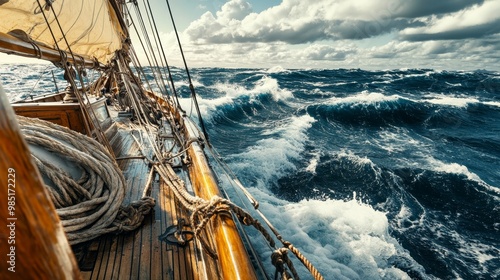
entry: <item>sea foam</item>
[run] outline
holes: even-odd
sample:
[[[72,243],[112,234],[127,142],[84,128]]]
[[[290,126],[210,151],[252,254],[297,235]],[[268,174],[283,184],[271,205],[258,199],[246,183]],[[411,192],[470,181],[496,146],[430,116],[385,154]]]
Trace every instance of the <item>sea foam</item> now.
[[[297,247],[315,266],[327,279],[411,279],[406,273],[397,267],[403,265],[395,263],[395,259],[404,260],[410,263],[417,270],[423,270],[418,265],[388,232],[389,227],[387,218],[384,213],[375,210],[370,206],[359,201],[354,198],[348,201],[338,200],[305,200],[295,203],[290,203],[272,196],[261,190],[251,189],[252,193],[261,201],[261,209],[285,238]],[[301,279],[312,279],[300,263],[296,262],[295,267],[299,268]],[[269,254],[267,246],[260,246],[257,250],[265,257]]]
[[[276,127],[264,131],[262,135],[268,135],[241,153],[232,155],[229,160],[234,163],[232,165],[237,173],[246,174],[248,180],[252,181],[262,188],[267,188],[268,183],[276,180],[284,175],[288,172],[296,169],[293,161],[301,158],[301,153],[308,138],[306,134],[307,129],[310,128],[315,119],[308,115],[301,116],[293,116],[280,124]]]

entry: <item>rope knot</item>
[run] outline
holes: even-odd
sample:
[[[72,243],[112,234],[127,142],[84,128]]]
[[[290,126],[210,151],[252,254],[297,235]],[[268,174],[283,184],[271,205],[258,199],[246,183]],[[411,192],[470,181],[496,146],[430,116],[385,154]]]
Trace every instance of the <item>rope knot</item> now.
[[[288,249],[284,248],[279,248],[272,252],[271,259],[273,265],[277,267],[278,270],[281,274],[284,270],[284,258],[287,258],[287,253]]]
[[[279,273],[281,275],[284,280],[288,279],[292,279],[290,274],[287,270],[285,266],[286,263],[289,267],[291,262],[289,259],[287,254],[288,250],[287,248],[281,248],[277,249],[272,253],[271,258],[272,264],[276,267],[275,278],[276,280],[278,276]],[[291,266],[292,271],[295,270]]]

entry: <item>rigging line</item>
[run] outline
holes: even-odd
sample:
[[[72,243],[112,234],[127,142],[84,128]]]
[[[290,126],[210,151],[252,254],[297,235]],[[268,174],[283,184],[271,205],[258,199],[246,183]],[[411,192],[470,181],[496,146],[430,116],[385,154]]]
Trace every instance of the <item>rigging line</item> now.
[[[139,86],[139,89],[143,95],[143,98],[141,98],[141,103],[145,105],[144,98],[148,104],[151,105],[151,110],[152,108],[154,115],[155,119],[158,111],[163,115],[161,116],[165,116],[165,115],[161,109],[160,104],[157,103],[159,102],[155,102],[146,96],[144,96],[143,89],[140,85],[140,79],[133,74],[132,68],[129,67],[131,66],[127,64],[124,66],[128,69],[129,73],[132,73],[131,77],[134,81],[135,84]],[[141,72],[144,76],[144,73],[142,71],[142,67],[138,72],[139,76]],[[133,51],[134,59],[136,59],[137,54]],[[151,89],[151,87],[148,82],[146,78],[146,82],[149,86]],[[134,64],[135,65],[135,61],[132,61]]]
[[[146,133],[148,141],[149,141],[158,160],[162,160],[163,158],[160,151],[158,145],[150,138],[153,134],[151,131],[151,126],[148,119],[145,116],[145,114],[140,105],[139,107],[138,101],[134,98],[137,97],[132,92],[128,83],[124,77],[126,76],[123,74],[121,74],[123,78],[122,79],[127,90],[130,94],[128,95],[133,97],[130,99],[136,108],[137,112],[138,112],[144,116],[145,120],[144,125],[141,121],[141,117],[138,118],[140,124],[146,129],[147,133]],[[125,70],[124,63],[124,59],[121,53],[118,53],[118,58],[117,62],[118,66],[120,72],[123,72]]]
[[[148,38],[147,32],[145,29],[143,21],[141,20],[142,16],[139,9],[137,5],[134,5],[135,13],[140,28],[142,32],[142,36],[140,33],[137,27],[136,21],[130,15],[131,24],[133,27],[135,31],[143,49],[147,59],[149,65],[154,65],[151,60],[152,55],[151,53],[151,49],[148,43],[150,42]],[[133,14],[128,10],[128,6],[125,6],[129,15]],[[143,38],[144,36],[144,40],[143,42]]]
[[[59,92],[59,88],[58,88],[56,80],[54,74],[54,73],[52,69],[51,72],[53,80],[56,90],[56,92]]]
[[[141,85],[140,80],[141,73],[147,85],[149,90],[153,92],[152,88],[137,57],[137,54],[134,49],[133,46],[130,46],[130,50],[129,52],[131,60],[134,65],[134,66],[138,73],[139,79],[139,80],[134,76],[136,75],[132,75],[132,77],[137,85]],[[165,117],[167,117],[165,113],[161,110],[161,105],[157,102],[153,102],[150,98],[146,98],[146,99],[153,109],[155,106],[157,110],[158,111]],[[125,65],[129,71],[129,73],[134,73],[129,65]],[[170,95],[167,94],[167,95],[170,99]]]
[[[152,16],[154,26],[154,29],[160,45],[161,53],[163,56],[164,61],[167,69],[168,75],[170,81],[171,89],[174,95],[177,106],[182,112],[184,112],[180,104],[178,99],[178,95],[176,90],[168,61],[166,57],[165,53],[157,27],[155,20],[156,19]],[[152,15],[152,11],[149,0],[147,0],[147,4],[149,8],[151,15]]]
[[[114,156],[114,152],[107,138],[103,135],[103,131],[101,125],[98,121],[97,115],[91,105],[88,109],[84,102],[83,98],[78,89],[74,81],[74,77],[68,75],[69,79],[79,103],[82,110],[86,115],[90,116],[89,110],[93,116],[92,122],[98,129],[96,133],[96,136],[100,141],[109,151]],[[57,15],[54,9],[53,5],[50,5],[50,9],[52,12],[64,40],[73,59],[75,66],[76,62],[75,56],[68,41],[67,42],[66,34],[63,29],[60,23]],[[37,1],[51,32],[53,38],[59,51],[62,52],[58,45],[54,34],[47,20],[46,16],[41,7],[40,0]],[[78,74],[82,90],[84,90],[85,85],[82,77],[82,73],[81,69],[78,69]],[[62,63],[68,73],[70,73],[69,65]],[[90,124],[87,124],[88,128],[89,134],[93,134],[91,132]],[[88,96],[85,94],[89,106],[91,103]]]
[[[31,96],[35,89],[38,84],[47,70],[51,65],[48,65],[42,72],[39,77],[39,78],[34,85],[31,90],[29,94],[29,96]],[[57,85],[56,86],[57,88]]]
[[[192,97],[195,103],[196,110],[198,115],[199,122],[205,139],[208,145],[210,145],[208,134],[206,130],[202,116],[199,107],[195,91],[187,64],[182,47],[178,33],[175,23],[170,5],[168,0],[166,0],[167,5],[172,23],[177,40],[185,68],[189,83],[189,87],[191,91]]]
[[[149,82],[143,68],[138,59],[137,54],[134,47],[132,46],[130,46],[130,52],[131,56],[130,57],[135,69],[138,73],[139,79],[142,74],[143,77],[148,89],[153,92],[151,84]],[[132,70],[131,73],[133,73]]]
[[[63,59],[64,57],[63,61],[67,59],[65,58],[67,55],[64,51],[63,52],[59,46],[58,42],[52,29],[52,27],[48,20],[47,16],[44,11],[44,9],[41,4],[39,0],[37,0],[38,5],[42,14],[53,39],[56,47],[60,54]],[[84,118],[84,125],[86,130],[90,133],[90,125],[87,119],[88,118]],[[73,78],[71,77],[69,80],[71,86],[76,90],[74,91],[78,91],[78,88],[77,88]],[[69,69],[66,63],[62,63],[65,70],[69,73]],[[85,115],[86,112],[84,108],[86,106],[81,106],[81,110]],[[77,95],[79,99],[79,103],[82,104],[82,103],[78,94]],[[55,18],[57,19],[57,15]]]
[[[65,58],[62,60],[66,60],[67,54],[60,48],[57,40],[51,25],[44,11],[44,8],[42,8],[42,3],[41,5],[40,0],[37,0],[38,5],[49,30],[55,45],[60,54],[62,58]],[[70,80],[70,84],[74,87],[77,92],[79,90],[78,89],[75,82],[73,78],[68,79]],[[65,70],[69,72],[68,65],[67,67],[66,63],[62,63]],[[55,20],[57,20],[57,17],[51,4],[50,7],[51,8],[53,13],[54,13]],[[62,35],[63,34],[64,36],[64,31],[63,33],[61,28]],[[75,58],[73,55],[73,60],[74,62]]]
[[[138,58],[135,50],[132,45],[130,46],[131,52],[131,58],[134,65],[140,76],[140,74],[142,74],[147,85],[150,91],[153,91],[150,82],[149,84],[149,80],[146,76]],[[131,18],[134,28],[141,42],[142,46],[146,54],[146,51],[144,45],[137,29],[135,23],[132,18]],[[154,107],[155,107],[155,105],[159,107],[159,104],[154,102],[148,98],[149,103]],[[155,77],[154,75],[157,86],[160,87],[156,76]],[[160,109],[159,111],[161,112],[163,116],[167,117],[164,112]],[[166,96],[170,98],[170,94],[168,94],[168,90]],[[167,88],[164,82],[163,85],[166,89]],[[142,17],[139,13],[138,18],[139,16],[142,20]],[[151,65],[151,62],[148,56],[147,57]],[[130,15],[130,12],[127,8],[127,11]],[[132,72],[129,66],[128,68],[131,72],[132,74]],[[139,84],[139,81],[136,81],[137,84]],[[145,35],[147,36],[147,34],[145,31]],[[163,82],[163,79],[160,80]],[[142,25],[143,27],[144,29],[144,25]],[[135,81],[135,77],[133,77],[134,79]],[[137,11],[137,6],[136,9]],[[160,75],[161,77],[161,72]]]
[[[136,33],[143,50],[146,56],[147,62],[148,60],[149,65],[154,65],[151,62],[150,56],[148,55],[148,51],[144,44],[143,40],[138,30],[134,20],[130,17],[132,24],[133,27]],[[159,85],[159,83],[156,75],[153,75],[157,85]],[[127,5],[125,5],[125,6],[127,10],[128,14],[131,14],[129,9]],[[140,14],[138,14],[139,18],[140,16]],[[138,8],[136,7],[135,7],[136,9]],[[137,12],[135,13],[137,14]],[[139,23],[141,23],[140,21]]]
[[[88,40],[91,33],[97,33],[98,31],[93,30],[97,23],[96,19],[103,11],[106,4],[106,3],[102,2],[101,6],[100,4],[99,10],[96,15],[96,6],[93,6],[92,17],[88,20],[87,20],[90,24],[80,36],[73,40],[72,45],[78,42],[85,37],[87,37],[87,41]],[[79,13],[73,24],[68,30],[68,33],[76,24],[77,20],[81,15],[83,11],[83,7],[84,3],[82,0],[82,4],[79,10]],[[102,36],[104,32],[104,24],[101,28],[99,35],[96,39],[100,39]]]
[[[156,31],[156,33],[152,36],[156,45],[156,50],[158,53],[159,61],[161,62],[161,66],[156,60],[157,64],[158,71],[160,74],[162,84],[165,88],[165,91],[167,91],[167,87],[163,78],[163,75],[166,77],[166,72],[165,74],[163,70],[163,74],[162,76],[162,69],[166,68],[165,67],[162,58],[159,46],[160,37],[154,35],[158,33],[156,29],[156,25],[153,25],[154,19],[154,17],[151,9],[149,5],[147,5],[146,1],[143,1],[144,6],[148,20],[149,24],[149,27],[151,31]]]
[[[89,97],[85,93],[86,100],[89,104],[89,108],[86,107],[82,95],[81,97],[75,83],[74,82],[73,89],[82,108],[86,111],[87,115],[90,115],[89,110],[93,116],[93,124],[99,129],[95,132],[98,139],[102,142],[113,156],[114,154],[113,150],[107,138],[103,136],[103,131],[101,125],[98,120],[97,116],[91,104]],[[76,62],[75,55],[71,48],[71,46],[68,41],[66,35],[60,23],[58,18],[52,5],[50,5],[50,9],[51,9],[63,38],[68,48],[68,50],[72,57],[76,67]],[[83,66],[81,66],[77,69],[78,71],[78,75],[79,81],[83,92],[85,89],[85,83],[82,76],[82,70]],[[65,69],[69,70],[69,66],[65,64]],[[69,80],[74,80],[74,78],[69,75]],[[84,95],[84,92],[81,93]]]
[[[65,42],[68,48],[68,50],[73,59],[74,63],[72,64],[76,65],[76,61],[75,56],[67,39],[65,34],[66,34],[61,25],[59,21],[58,16],[55,12],[55,11],[52,4],[49,7],[53,14],[56,22],[62,35],[62,38]],[[81,84],[82,88],[84,86],[82,82]],[[55,41],[55,37],[53,33],[53,35]],[[39,3],[39,0],[36,1]],[[61,9],[62,11],[62,7],[61,5]],[[43,11],[42,13],[44,14]],[[51,27],[50,29],[52,30]],[[57,43],[56,44],[57,46]],[[59,49],[59,46],[58,47]]]
[[[258,200],[254,198],[241,182],[233,171],[225,162],[222,158],[222,157],[218,152],[212,145],[208,149],[212,156],[222,169],[228,178],[232,181],[230,185],[236,184],[236,186],[240,189],[250,202],[254,208],[255,209],[257,210],[259,208],[259,204]]]
[[[144,77],[149,89],[152,91],[151,85],[149,84],[149,80],[144,73],[143,69],[140,65],[139,59],[137,58],[137,54],[134,49],[132,45],[131,47],[132,53],[133,54],[131,57],[134,64],[134,65],[140,74],[141,72]],[[133,26],[140,40],[142,46],[147,54],[145,46],[144,48],[144,44],[142,41],[142,37],[140,36],[135,23],[132,19],[132,22]],[[163,116],[167,117],[164,112],[160,109],[160,113],[161,112]],[[159,86],[159,84],[156,76],[154,76],[157,85]],[[138,16],[138,18],[142,19],[142,15],[140,13],[136,16]],[[151,64],[151,61],[148,55],[147,57],[149,63]],[[129,15],[131,13],[130,12],[127,6],[127,11]],[[170,99],[170,96],[167,90],[167,95]],[[146,37],[148,32],[144,32]],[[142,26],[143,30],[144,28],[144,23]],[[137,6],[135,6],[137,12]],[[165,84],[163,84],[165,87],[166,88]]]
[[[132,55],[130,57],[133,64],[138,73],[139,77],[140,77],[141,73],[147,85],[147,86],[152,93],[153,91],[149,82],[137,57],[137,55],[133,47],[131,45],[130,52],[128,52]],[[158,111],[162,114],[163,117],[168,118],[166,114],[161,108],[160,104],[158,102],[154,102],[153,100],[146,96],[146,100],[151,104],[152,108],[156,106]],[[132,77],[137,85],[141,84],[139,79],[138,81],[134,75],[133,74]],[[126,66],[130,73],[134,73],[129,65],[126,65]]]
[[[133,94],[135,93],[135,89],[131,87],[129,74],[125,72],[124,67],[122,64],[123,57],[118,52],[117,54],[117,61],[116,59],[117,66],[119,70],[118,74],[121,76],[121,81],[118,85],[120,88],[120,83],[123,83],[123,85],[131,103],[129,107],[135,111],[137,115],[137,119],[141,124],[147,120],[146,116],[142,110],[142,107],[137,106],[140,102],[137,99],[137,94]],[[144,118],[143,120],[141,119]]]
[[[163,81],[163,77],[158,65],[159,65],[157,58],[157,56],[154,50],[152,43],[150,39],[149,33],[147,28],[140,8],[137,3],[138,2],[134,2],[134,6],[136,10],[136,14],[138,17],[139,22],[141,26],[145,40],[149,49],[152,59],[154,63],[150,63],[150,66],[154,75],[155,75],[155,79],[158,87],[159,87],[160,91],[164,92],[162,91],[168,92],[165,84]],[[158,80],[157,74],[160,78],[161,84]],[[159,85],[163,84],[163,88]],[[148,13],[147,16],[149,17]]]
[[[82,15],[84,3],[83,0],[79,9],[76,10],[79,11],[79,12],[77,16],[73,17],[74,20],[72,25],[68,28],[67,32],[70,32],[75,26],[78,21],[78,20]],[[89,21],[92,25],[94,21],[93,20],[89,20]],[[78,39],[71,43],[73,44],[78,41],[80,40]],[[59,14],[58,15],[62,12],[62,5],[64,4],[61,4],[61,9]]]

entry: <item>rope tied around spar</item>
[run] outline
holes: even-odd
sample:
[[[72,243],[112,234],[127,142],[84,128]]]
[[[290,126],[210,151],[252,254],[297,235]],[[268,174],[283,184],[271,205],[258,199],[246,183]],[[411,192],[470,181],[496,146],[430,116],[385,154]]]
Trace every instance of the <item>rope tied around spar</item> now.
[[[196,196],[191,195],[187,190],[183,181],[177,175],[170,165],[155,165],[154,167],[162,179],[172,191],[175,196],[184,207],[190,211],[190,221],[191,225],[194,229],[194,234],[196,238],[201,241],[203,246],[208,247],[201,237],[201,233],[203,229],[214,215],[224,213],[228,214],[232,212],[245,225],[252,226],[261,233],[271,247],[275,248],[275,242],[269,233],[263,225],[249,213],[229,200],[218,196],[213,196],[209,201]],[[282,277],[288,277],[288,271],[281,264],[285,263],[292,272],[294,279],[298,280],[299,278],[293,264],[286,254],[290,250],[304,265],[310,272],[314,279],[319,280],[324,279],[317,269],[310,263],[304,255],[288,241],[284,240],[274,228],[266,221],[277,238],[284,246],[284,248],[279,248],[275,250],[272,262],[277,268],[277,272],[281,273]],[[216,254],[209,246],[207,249],[210,255]],[[278,261],[280,258],[284,262]],[[282,279],[292,279],[290,277]],[[277,266],[283,267],[283,270]]]
[[[141,225],[145,215],[147,215],[155,205],[155,201],[152,197],[146,196],[125,206],[122,205],[125,197],[126,182],[120,169],[105,147],[96,141],[84,135],[53,123],[37,119],[18,116],[19,123],[26,140],[34,149],[32,156],[40,172],[48,181],[45,186],[53,202],[67,236],[69,243],[73,245],[87,241],[107,233],[113,232],[132,231]],[[74,178],[69,170],[63,169],[61,165],[69,166],[81,174],[79,178]],[[148,179],[147,186],[152,182]],[[39,149],[47,152],[37,152]],[[59,164],[55,161],[65,161]],[[58,155],[55,159],[53,155]]]

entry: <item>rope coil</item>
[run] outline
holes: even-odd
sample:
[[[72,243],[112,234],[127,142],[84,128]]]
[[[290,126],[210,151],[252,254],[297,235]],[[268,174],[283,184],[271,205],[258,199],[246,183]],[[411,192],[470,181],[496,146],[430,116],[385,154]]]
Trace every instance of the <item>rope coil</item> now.
[[[154,198],[145,197],[126,206],[121,206],[125,196],[126,183],[120,169],[107,150],[95,140],[66,128],[46,121],[18,116],[19,124],[27,142],[31,145],[37,146],[50,153],[57,155],[69,165],[73,164],[79,167],[82,173],[80,178],[74,178],[66,171],[52,163],[50,159],[32,154],[35,162],[41,173],[54,183],[45,185],[54,204],[68,238],[69,243],[73,245],[87,241],[107,233],[133,230],[140,226],[144,218],[155,204]]]

